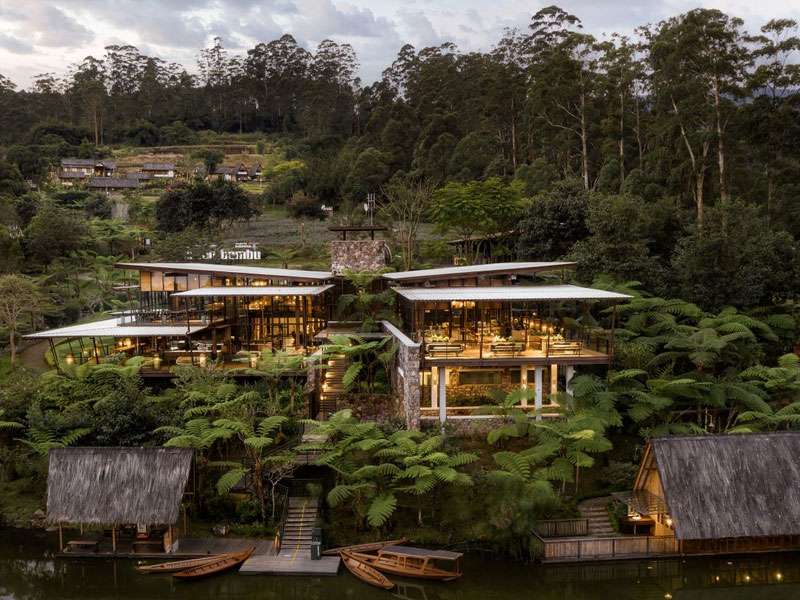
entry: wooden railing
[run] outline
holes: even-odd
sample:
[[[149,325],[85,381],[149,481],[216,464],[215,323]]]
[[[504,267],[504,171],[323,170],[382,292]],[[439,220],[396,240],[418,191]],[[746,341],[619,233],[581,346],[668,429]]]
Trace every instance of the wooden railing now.
[[[575,519],[562,519],[538,521],[535,528],[537,533],[543,538],[564,537],[584,536],[588,535],[588,519],[584,518],[577,518]]]
[[[673,536],[631,536],[629,537],[612,537],[598,538],[592,537],[568,539],[541,539],[540,549],[542,562],[555,562],[605,560],[670,555],[679,553],[679,543]]]

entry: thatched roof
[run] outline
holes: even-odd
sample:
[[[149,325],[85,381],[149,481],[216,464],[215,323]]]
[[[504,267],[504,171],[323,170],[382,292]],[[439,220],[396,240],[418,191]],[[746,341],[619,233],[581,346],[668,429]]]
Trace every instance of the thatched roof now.
[[[774,433],[662,438],[651,440],[652,447],[666,502],[673,520],[676,537],[683,540],[691,540],[792,535],[800,535],[800,498],[797,493],[800,488],[800,431]]]
[[[77,523],[107,525],[134,524],[172,524],[178,520],[180,504],[190,472],[193,450],[183,448],[137,448],[103,447],[99,448],[62,448],[50,450],[49,458],[47,509],[48,521],[52,523]]]

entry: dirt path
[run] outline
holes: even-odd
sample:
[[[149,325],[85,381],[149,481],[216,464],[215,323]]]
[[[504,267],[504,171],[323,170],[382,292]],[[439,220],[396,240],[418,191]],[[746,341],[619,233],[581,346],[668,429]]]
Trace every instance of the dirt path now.
[[[44,356],[49,349],[49,344],[45,341],[31,343],[23,349],[19,350],[17,357],[19,363],[29,369],[40,371],[48,370],[49,366],[45,360]]]

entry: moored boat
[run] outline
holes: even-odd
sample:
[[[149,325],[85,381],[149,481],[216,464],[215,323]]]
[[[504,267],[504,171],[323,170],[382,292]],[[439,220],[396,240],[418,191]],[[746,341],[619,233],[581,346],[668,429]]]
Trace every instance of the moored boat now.
[[[379,550],[377,555],[355,552],[350,554],[357,559],[382,572],[408,577],[447,581],[454,580],[461,576],[461,560],[463,554],[444,550],[433,550],[397,545],[385,547]],[[448,569],[439,565],[446,562]]]
[[[140,565],[136,567],[137,571],[146,574],[172,573],[214,562],[231,554],[227,553],[198,558],[181,560],[150,565]]]
[[[395,584],[384,575],[366,563],[356,557],[348,551],[342,551],[340,555],[345,566],[352,574],[366,583],[384,589],[389,590],[394,588]]]
[[[388,546],[400,545],[407,541],[406,537],[401,539],[372,542],[339,547],[328,549],[322,552],[323,555],[338,555],[344,552],[361,552],[363,553],[374,552]]]
[[[224,556],[212,562],[190,568],[174,573],[173,577],[181,579],[192,579],[201,578],[220,573],[233,569],[239,566],[251,556],[256,547],[251,547],[243,551]]]

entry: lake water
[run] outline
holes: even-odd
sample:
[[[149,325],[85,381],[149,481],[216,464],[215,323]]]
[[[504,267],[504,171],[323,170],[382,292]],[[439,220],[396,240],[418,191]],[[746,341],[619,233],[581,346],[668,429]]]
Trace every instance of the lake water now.
[[[167,576],[144,576],[135,572],[132,560],[56,560],[50,556],[56,540],[45,534],[0,529],[0,600],[112,599],[127,600],[166,598],[177,600],[228,599],[267,600],[362,600],[400,598],[415,600],[492,600],[496,599],[569,600],[607,599],[614,600],[776,600],[800,598],[800,554],[765,555],[754,557],[623,562],[557,566],[525,565],[470,557],[465,563],[465,577],[454,583],[426,583],[396,579],[401,585],[396,592],[388,592],[372,588],[355,579],[343,569],[338,577],[300,578],[240,575],[232,573],[196,582],[178,582]]]

